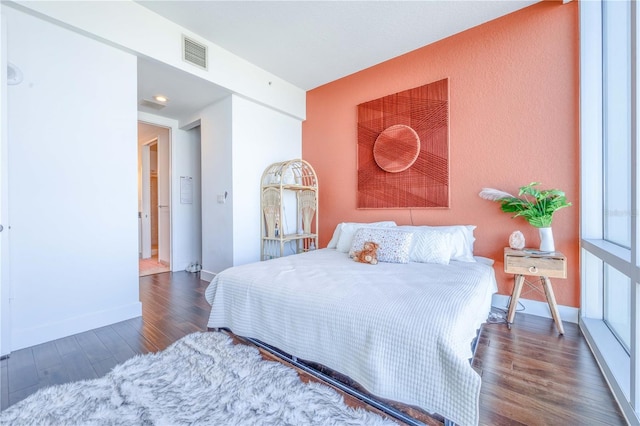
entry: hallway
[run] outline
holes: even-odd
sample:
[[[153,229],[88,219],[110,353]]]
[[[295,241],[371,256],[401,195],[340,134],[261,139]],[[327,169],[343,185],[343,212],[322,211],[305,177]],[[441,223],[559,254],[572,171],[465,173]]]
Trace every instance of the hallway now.
[[[170,267],[158,261],[158,255],[154,254],[151,258],[139,260],[139,276],[144,276],[166,272],[170,272]]]

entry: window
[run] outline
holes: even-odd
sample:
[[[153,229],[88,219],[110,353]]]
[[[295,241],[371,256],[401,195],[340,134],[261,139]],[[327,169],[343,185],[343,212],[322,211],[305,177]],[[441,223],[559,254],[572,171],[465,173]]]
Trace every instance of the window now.
[[[581,54],[580,108],[581,114],[581,188],[581,241],[582,293],[580,325],[608,379],[625,415],[633,423],[640,422],[640,351],[635,348],[640,345],[637,338],[640,320],[636,307],[640,305],[639,273],[636,260],[640,255],[637,251],[638,239],[635,230],[639,229],[638,216],[631,213],[639,208],[637,195],[640,189],[636,161],[631,161],[637,151],[637,131],[638,127],[636,81],[636,39],[637,17],[635,1],[600,1],[580,2]]]
[[[631,176],[630,165],[631,151],[630,147],[631,123],[631,78],[630,2],[617,1],[602,3],[603,64],[603,132],[605,179],[604,204],[604,239],[630,249],[630,212],[631,190],[630,186]]]
[[[628,354],[630,350],[631,316],[631,285],[630,278],[626,276],[616,269],[606,263],[604,266],[604,321],[616,337],[624,347]]]

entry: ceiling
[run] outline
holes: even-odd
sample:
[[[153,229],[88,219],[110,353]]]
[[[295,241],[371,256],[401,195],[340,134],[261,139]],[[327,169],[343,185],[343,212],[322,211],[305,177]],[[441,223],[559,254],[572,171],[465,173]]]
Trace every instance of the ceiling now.
[[[192,115],[200,111],[205,107],[228,95],[229,91],[206,80],[163,63],[149,59],[138,57],[138,110],[178,120],[187,120]],[[153,97],[157,95],[165,95],[168,99],[167,103],[157,102]]]
[[[217,45],[304,90],[312,89],[533,4],[539,0],[373,1],[179,1],[137,0],[138,3]],[[139,63],[139,99],[152,99],[155,94],[162,93],[170,97],[166,107],[161,110],[145,107],[139,109],[174,118],[182,118],[225,96],[229,92],[213,84],[168,66],[140,58]]]

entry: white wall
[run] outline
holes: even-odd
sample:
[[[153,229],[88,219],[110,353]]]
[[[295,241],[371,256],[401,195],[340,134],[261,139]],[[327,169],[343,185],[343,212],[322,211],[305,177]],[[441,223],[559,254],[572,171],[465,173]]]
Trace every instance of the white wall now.
[[[232,170],[234,166],[231,147],[232,143],[232,107],[233,97],[229,96],[203,110],[200,117],[201,137],[202,206],[202,278],[208,280],[215,274],[233,265],[233,249],[234,237],[233,230],[234,212],[233,203],[236,196],[232,190]],[[224,196],[225,190],[228,195],[224,203],[217,203],[217,195]]]
[[[233,264],[238,265],[260,260],[260,233],[262,216],[260,206],[260,181],[265,168],[271,164],[301,157],[302,121],[235,95],[233,95],[233,144],[232,148],[233,168],[233,239]],[[295,219],[292,227],[291,232],[295,232]]]
[[[301,121],[292,117],[236,95],[232,95],[204,110],[201,115],[202,159],[202,171],[203,279],[209,280],[217,273],[229,267],[260,260],[260,180],[265,168],[273,163],[301,157]],[[224,204],[218,202],[218,195],[224,195],[225,191],[229,194]]]
[[[259,259],[259,178],[268,163],[301,156],[301,122],[305,114],[305,92],[211,44],[211,60],[219,65],[204,73],[181,62],[179,54],[180,34],[189,32],[134,3],[126,2],[20,2],[1,5],[8,18],[9,59],[25,72],[24,84],[10,88],[8,116],[2,123],[3,131],[8,128],[10,175],[11,250],[8,265],[14,272],[12,281],[2,283],[2,301],[12,292],[11,338],[13,350],[140,315],[141,309],[138,299],[137,259],[136,121],[136,60],[130,53],[140,53],[172,65],[239,93],[207,108],[202,115],[202,186],[201,217],[197,205],[179,207],[172,227],[176,271],[201,257],[204,267],[215,273],[229,266]],[[183,152],[172,150],[172,200],[179,199],[179,176],[192,174],[197,177],[197,131],[182,131],[172,123],[172,141],[184,140]],[[203,228],[201,236],[189,232],[201,221]],[[226,194],[225,203],[217,203],[217,196]]]
[[[99,39],[128,50],[163,62],[212,82],[231,91],[300,119],[305,119],[306,109],[306,95],[305,91],[262,69],[170,21],[132,1],[16,1],[13,6],[45,15],[52,19],[78,29]],[[209,47],[209,70],[204,70],[182,61],[182,34],[190,36]]]
[[[190,264],[196,262],[202,264],[202,228],[201,203],[200,126],[188,130],[179,130],[182,135],[172,144],[173,156],[172,174],[174,183],[172,200],[173,238],[173,248],[172,271],[184,270]],[[193,204],[185,204],[180,201],[180,180],[182,176],[191,177],[193,185]]]
[[[136,60],[134,56],[33,17],[3,6],[8,28],[8,59],[22,69],[24,76],[23,84],[8,87],[8,104],[10,252],[11,283],[12,350],[36,344],[141,315],[141,305],[138,299],[137,228],[137,163]]]

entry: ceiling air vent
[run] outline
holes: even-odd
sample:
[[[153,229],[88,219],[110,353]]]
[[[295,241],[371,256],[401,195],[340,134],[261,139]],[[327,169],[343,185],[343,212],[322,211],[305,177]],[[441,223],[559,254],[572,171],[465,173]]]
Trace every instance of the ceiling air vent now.
[[[207,68],[208,57],[207,46],[206,46],[183,35],[183,60],[206,70]]]
[[[146,99],[142,99],[139,103],[139,105],[157,110],[160,110],[166,107],[166,105],[150,100]]]

